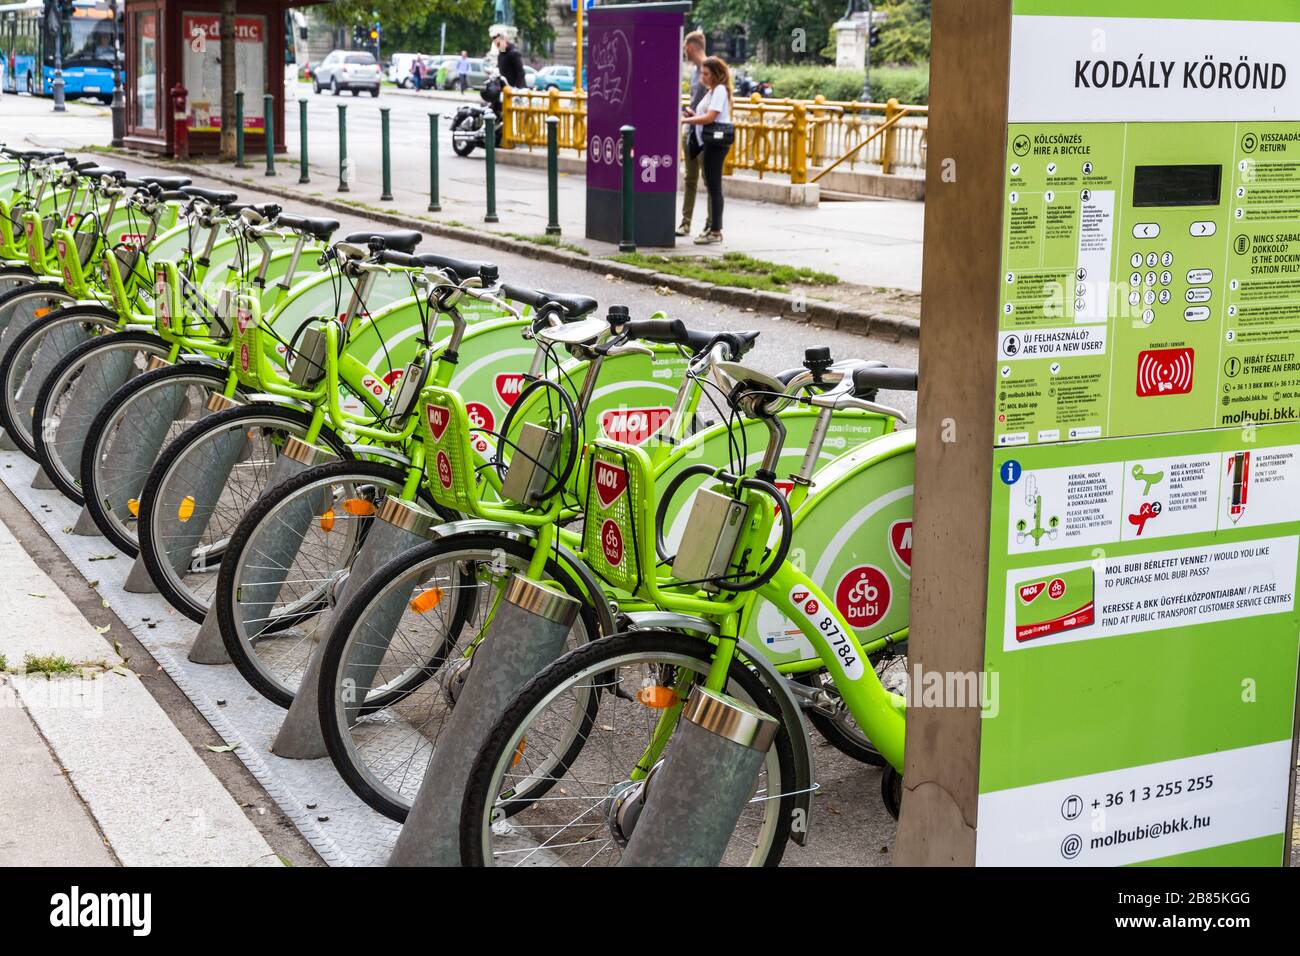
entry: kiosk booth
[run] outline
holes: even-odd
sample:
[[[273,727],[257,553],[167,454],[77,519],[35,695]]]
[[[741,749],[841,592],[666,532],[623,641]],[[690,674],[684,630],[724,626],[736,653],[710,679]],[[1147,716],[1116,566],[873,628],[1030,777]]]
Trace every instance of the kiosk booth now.
[[[126,146],[167,154],[174,153],[179,86],[184,92],[184,112],[190,153],[211,154],[219,152],[221,115],[219,3],[215,0],[126,0],[124,29],[126,73]],[[319,0],[240,0],[236,17],[237,88],[244,91],[244,126],[248,151],[264,151],[263,95],[273,94],[275,150],[284,151],[284,116],[285,10],[290,7],[311,5]]]
[[[1300,523],[1300,5],[1291,0],[985,0],[935,4],[912,590],[911,673],[907,754],[897,862],[997,865],[1282,865],[1289,854],[1294,786]],[[984,690],[982,706],[951,706],[923,694],[930,677],[975,674]]]

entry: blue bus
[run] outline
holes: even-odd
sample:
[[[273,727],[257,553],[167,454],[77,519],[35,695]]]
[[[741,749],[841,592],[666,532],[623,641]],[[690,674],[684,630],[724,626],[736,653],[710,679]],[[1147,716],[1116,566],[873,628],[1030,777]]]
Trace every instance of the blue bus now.
[[[72,17],[62,20],[62,67],[65,95],[70,98],[84,96],[97,97],[107,104],[112,101],[113,84],[114,32],[121,39],[121,9],[125,4],[119,1],[117,19],[106,0],[74,0]],[[54,18],[47,16],[47,3],[42,0],[6,3],[0,0],[0,75],[5,92],[53,96],[55,40]]]

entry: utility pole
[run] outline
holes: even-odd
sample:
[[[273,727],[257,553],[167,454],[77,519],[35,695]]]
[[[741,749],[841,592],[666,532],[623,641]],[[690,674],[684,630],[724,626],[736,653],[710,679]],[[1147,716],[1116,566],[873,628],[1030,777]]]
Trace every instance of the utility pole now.
[[[864,85],[862,96],[862,102],[870,102],[870,79],[872,51],[873,45],[878,42],[878,35],[874,26],[874,8],[871,0],[866,0],[866,8],[867,16]]]
[[[54,75],[52,83],[52,88],[54,103],[53,110],[59,112],[66,111],[64,92],[65,85],[62,73],[62,29],[65,0],[46,0],[46,22],[52,27],[55,37],[54,60]]]
[[[113,23],[113,95],[111,104],[112,130],[111,146],[118,147],[123,145],[125,125],[124,91],[122,85],[122,57],[119,13],[117,0],[108,0]]]

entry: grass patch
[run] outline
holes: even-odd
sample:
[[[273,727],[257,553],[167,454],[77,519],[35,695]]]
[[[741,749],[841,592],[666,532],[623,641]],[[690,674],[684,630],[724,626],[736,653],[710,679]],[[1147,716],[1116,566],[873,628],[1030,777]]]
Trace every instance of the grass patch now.
[[[558,236],[544,234],[530,235],[509,232],[502,234],[514,239],[554,248],[561,249],[583,255],[590,255],[587,249],[574,244],[565,242]]]
[[[701,256],[672,256],[626,253],[614,256],[614,261],[718,285],[757,290],[784,292],[794,285],[835,285],[840,281],[837,276],[805,267],[798,267],[761,260],[742,253],[725,253],[721,257]]]
[[[24,670],[29,675],[43,673],[47,675],[60,674],[72,674],[77,672],[77,668],[65,658],[60,655],[46,655],[42,656],[27,654],[24,660]]]
[[[4,672],[8,669],[8,665],[7,660],[4,654],[0,652],[0,672]]]

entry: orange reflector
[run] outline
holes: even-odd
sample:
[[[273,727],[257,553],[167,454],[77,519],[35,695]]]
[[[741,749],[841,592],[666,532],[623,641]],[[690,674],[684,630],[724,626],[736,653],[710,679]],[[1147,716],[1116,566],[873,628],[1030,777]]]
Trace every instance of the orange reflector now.
[[[138,517],[139,509],[139,503],[138,499],[130,498],[127,503],[128,509],[132,516]]]
[[[53,307],[39,307],[34,310],[34,318],[41,318],[53,311]]]
[[[345,499],[342,503],[342,507],[350,514],[356,516],[369,516],[375,514],[375,506],[370,502],[364,499],[353,498],[351,499]]]
[[[178,517],[181,522],[186,522],[192,517],[195,507],[195,499],[188,495],[183,498],[178,507]]]
[[[676,704],[679,698],[677,693],[672,688],[659,685],[641,687],[637,694],[638,701],[648,708],[664,710]]]
[[[521,740],[512,759],[512,769],[517,766],[522,758],[526,745],[526,735]]]
[[[335,512],[331,509],[320,516],[319,520],[321,528],[326,532],[332,532],[335,522]]]
[[[411,610],[419,614],[423,614],[435,608],[440,604],[443,594],[442,589],[437,587],[431,587],[415,597],[409,603]]]

